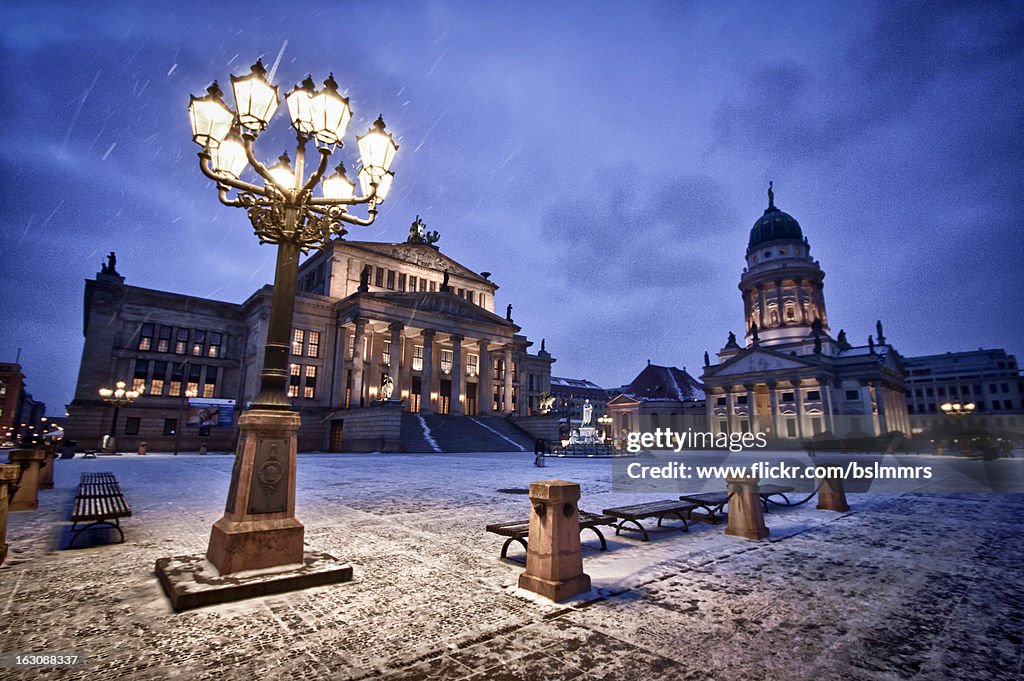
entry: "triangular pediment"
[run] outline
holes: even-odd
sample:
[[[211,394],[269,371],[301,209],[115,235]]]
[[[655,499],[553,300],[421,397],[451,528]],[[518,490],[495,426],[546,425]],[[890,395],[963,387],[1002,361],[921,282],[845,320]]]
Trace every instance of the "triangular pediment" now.
[[[640,404],[642,402],[631,396],[621,393],[606,403],[609,406],[621,406],[626,405],[628,406]]]
[[[791,356],[760,349],[747,349],[717,367],[711,367],[705,371],[704,377],[719,377],[737,375],[762,373],[776,371],[796,370],[817,367],[820,363],[797,356]]]
[[[388,257],[407,263],[437,271],[448,271],[453,275],[472,280],[496,288],[494,283],[442,253],[437,248],[427,244],[398,244],[367,242],[342,242],[347,245]]]

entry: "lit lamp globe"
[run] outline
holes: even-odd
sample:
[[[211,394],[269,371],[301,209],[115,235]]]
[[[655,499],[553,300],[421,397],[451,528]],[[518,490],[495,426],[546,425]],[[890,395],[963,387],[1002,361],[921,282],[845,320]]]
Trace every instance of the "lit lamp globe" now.
[[[281,189],[290,189],[294,188],[295,178],[294,172],[290,165],[290,159],[287,153],[283,153],[279,158],[277,163],[267,169],[275,182]]]
[[[375,176],[369,169],[364,167],[359,173],[359,179],[363,195],[368,197],[373,190],[374,183],[376,183],[376,191],[374,202],[379,204],[385,200],[390,190],[394,177],[394,173],[389,171],[380,176]]]
[[[305,80],[286,95],[286,100],[292,125],[296,131],[303,135],[308,136],[313,135],[313,122],[311,110],[311,100],[315,94],[315,85],[309,75]]]
[[[391,134],[386,131],[384,122],[380,115],[366,134],[356,138],[363,167],[373,178],[380,179],[388,172],[397,152],[398,146],[394,141]]]
[[[947,402],[940,405],[940,408],[943,412],[948,413],[953,410],[953,406],[952,404]]]
[[[351,118],[351,112],[348,99],[341,96],[338,91],[338,86],[331,73],[324,82],[324,88],[309,99],[313,133],[319,142],[325,145],[333,145],[340,144]]]
[[[355,186],[348,178],[346,174],[344,164],[339,163],[334,173],[326,177],[322,182],[322,190],[324,198],[335,200],[350,200],[354,198]]]
[[[98,391],[101,398],[108,398],[113,396],[114,391],[108,388],[102,388]]]
[[[260,59],[251,68],[251,73],[245,76],[231,76],[232,85],[239,122],[247,128],[257,133],[266,128],[278,105],[278,88],[270,84],[267,78],[267,73]]]
[[[964,405],[963,406],[964,411],[970,413],[974,411],[976,407],[975,403],[971,402]]]
[[[200,146],[206,148],[216,148],[229,133],[234,119],[234,114],[222,99],[223,93],[215,80],[207,89],[208,94],[201,97],[190,96],[190,103],[188,109],[192,128],[193,140]]]
[[[214,170],[219,174],[236,179],[240,178],[248,164],[245,147],[237,132],[231,131],[214,151],[212,157]]]

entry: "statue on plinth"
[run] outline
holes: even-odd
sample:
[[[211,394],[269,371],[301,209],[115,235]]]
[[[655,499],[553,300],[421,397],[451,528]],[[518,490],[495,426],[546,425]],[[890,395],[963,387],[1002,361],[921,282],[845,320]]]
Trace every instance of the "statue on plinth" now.
[[[394,393],[394,382],[390,375],[387,374],[383,377],[380,389],[380,393],[382,401],[390,401]]]

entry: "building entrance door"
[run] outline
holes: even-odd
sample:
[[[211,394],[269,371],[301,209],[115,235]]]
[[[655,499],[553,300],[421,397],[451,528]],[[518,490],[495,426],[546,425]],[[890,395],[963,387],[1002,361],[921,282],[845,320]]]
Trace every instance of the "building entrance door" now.
[[[478,414],[477,404],[478,384],[476,383],[466,383],[466,394],[465,411],[466,415],[473,416]]]
[[[770,438],[774,436],[774,430],[772,420],[770,398],[770,394],[766,391],[755,393],[755,400],[756,425],[758,430],[764,433]]]
[[[442,379],[440,382],[440,389],[438,399],[438,414],[450,414],[451,380]]]
[[[420,411],[420,405],[422,385],[421,377],[417,376],[412,376],[412,387],[409,399],[409,412],[416,413]]]
[[[330,440],[330,451],[335,452],[340,452],[343,433],[343,419],[337,419],[331,421]]]

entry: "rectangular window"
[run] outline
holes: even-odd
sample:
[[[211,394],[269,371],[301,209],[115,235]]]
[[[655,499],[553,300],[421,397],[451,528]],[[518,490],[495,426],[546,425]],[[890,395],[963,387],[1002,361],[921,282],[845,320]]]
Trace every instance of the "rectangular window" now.
[[[136,435],[139,433],[140,419],[139,417],[127,417],[125,421],[124,430],[124,435]]]
[[[416,292],[417,286],[417,276],[410,275],[408,279],[408,291],[412,292]]]
[[[294,328],[293,331],[293,335],[291,349],[291,354],[295,356],[301,356],[303,352],[305,333],[303,329]]]
[[[153,324],[148,323],[142,325],[140,335],[140,337],[137,349],[141,351],[147,351],[151,349],[153,340],[154,328]]]
[[[823,431],[822,419],[819,417],[811,417],[812,434],[816,435],[822,433]]]
[[[182,384],[184,379],[183,372],[183,366],[180,364],[174,364],[172,367],[171,376],[169,385],[168,396],[173,397],[180,397],[182,393]]]
[[[453,366],[453,350],[441,349],[440,363],[441,369],[444,374],[450,374]]]
[[[152,379],[150,383],[149,394],[162,397],[167,370],[167,362],[163,361],[157,361],[153,363]]]
[[[186,387],[186,396],[191,398],[199,396],[199,383],[202,369],[201,365],[190,365],[188,379]]]
[[[384,269],[379,266],[375,268],[375,278],[374,282],[377,287],[383,287],[384,275]]]
[[[419,279],[419,292],[426,292],[427,288],[427,282],[425,278],[421,277]]]
[[[177,419],[171,418],[165,418],[163,428],[163,434],[168,436],[176,434],[177,426]]]
[[[785,419],[786,425],[787,437],[796,437],[797,435],[796,419],[790,418]]]
[[[436,292],[436,282],[432,280],[430,281],[429,282],[429,291],[432,292]]]
[[[795,402],[795,393],[791,392],[783,392],[782,395],[782,402]]]
[[[188,329],[179,328],[177,332],[175,346],[175,354],[182,355],[186,354],[189,333]]]
[[[807,401],[821,401],[821,395],[819,390],[811,390],[807,392]]]
[[[210,338],[207,356],[211,358],[216,358],[221,356],[222,333],[210,333]]]
[[[716,405],[719,406],[723,406],[721,407],[727,406],[727,398],[725,397],[718,397],[716,400]]]
[[[205,332],[197,330],[193,332],[192,350],[191,354],[194,356],[202,356],[204,352],[205,338]]]
[[[474,291],[470,290],[468,291],[467,292],[467,299],[470,303],[474,303]]]
[[[404,273],[398,273],[398,285],[397,287],[399,291],[406,291],[406,281],[407,275]]]
[[[382,359],[382,363],[387,366],[391,366],[391,340],[383,340]]]
[[[168,326],[160,326],[157,345],[157,352],[169,352],[172,332],[172,327]]]
[[[386,278],[386,288],[390,290],[395,290],[395,275],[396,273],[392,270],[388,270]]]
[[[347,355],[349,360],[353,360],[355,352],[354,333],[349,335],[347,346]]]
[[[299,397],[299,392],[301,376],[301,367],[297,364],[290,364],[290,377],[288,391],[288,397]]]
[[[211,398],[215,397],[217,378],[217,367],[213,366],[207,366],[205,376],[202,396],[205,398]]]
[[[316,394],[317,365],[308,365],[305,369],[305,381],[303,397],[307,399],[314,399]]]
[[[412,367],[414,371],[423,371],[423,346],[416,345],[414,348]]]
[[[316,331],[309,331],[308,335],[307,352],[307,357],[319,357],[320,332]]]
[[[747,396],[745,395],[739,395],[736,399],[736,404],[741,405],[746,405],[747,403]],[[784,396],[784,400],[785,402],[785,398]]]
[[[845,390],[845,399],[848,401],[853,401],[859,399],[859,390]]]
[[[135,367],[132,382],[131,390],[138,391],[144,391],[149,367],[149,360],[137,360],[135,362]]]
[[[467,354],[467,365],[466,370],[467,376],[476,377],[479,372],[479,357],[475,354]]]

